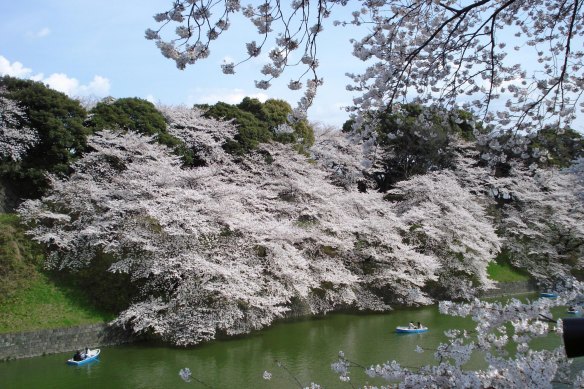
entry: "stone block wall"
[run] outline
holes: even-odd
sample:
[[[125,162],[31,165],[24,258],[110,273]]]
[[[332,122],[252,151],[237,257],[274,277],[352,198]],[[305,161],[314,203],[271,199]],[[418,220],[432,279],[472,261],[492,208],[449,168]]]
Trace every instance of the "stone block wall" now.
[[[510,282],[504,283],[500,282],[495,289],[488,290],[482,293],[480,297],[496,297],[510,295],[525,293],[536,292],[537,290],[537,286],[534,281],[520,281],[518,282]]]
[[[0,334],[0,361],[11,359],[25,358],[64,352],[68,352],[87,347],[94,348],[101,346],[121,344],[130,342],[135,340],[127,333],[118,329],[113,329],[104,324],[93,324],[75,327],[53,329],[30,332]]]

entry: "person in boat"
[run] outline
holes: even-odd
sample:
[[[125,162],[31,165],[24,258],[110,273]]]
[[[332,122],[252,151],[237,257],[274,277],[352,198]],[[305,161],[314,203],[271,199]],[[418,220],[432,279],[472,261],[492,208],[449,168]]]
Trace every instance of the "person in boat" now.
[[[422,329],[423,328],[420,322],[418,320],[417,324],[417,328],[419,329]]]
[[[416,328],[413,322],[411,320],[408,326],[408,328],[412,329]]]
[[[576,312],[577,310],[575,306],[570,306],[569,308],[569,312]]]
[[[82,355],[80,350],[77,350],[73,357],[73,360],[76,361],[82,361],[84,359]]]

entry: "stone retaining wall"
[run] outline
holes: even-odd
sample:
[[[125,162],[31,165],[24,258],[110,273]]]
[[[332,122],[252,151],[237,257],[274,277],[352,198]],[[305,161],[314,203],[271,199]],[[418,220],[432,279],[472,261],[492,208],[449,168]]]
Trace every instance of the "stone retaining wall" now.
[[[496,289],[492,289],[481,293],[481,297],[497,297],[501,296],[517,294],[535,292],[537,291],[537,286],[534,281],[528,281],[511,282],[503,283],[498,283]]]
[[[16,333],[0,334],[0,361],[12,359],[25,358],[57,353],[68,352],[87,347],[94,348],[101,346],[121,344],[130,342],[135,340],[128,334],[123,331],[110,328],[105,324],[94,324],[82,326]]]

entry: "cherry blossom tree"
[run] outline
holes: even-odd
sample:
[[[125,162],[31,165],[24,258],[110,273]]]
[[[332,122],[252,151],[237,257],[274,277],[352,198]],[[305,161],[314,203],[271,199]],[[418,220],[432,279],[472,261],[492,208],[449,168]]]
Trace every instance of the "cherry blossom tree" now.
[[[579,0],[565,1],[558,4],[546,0],[530,1],[517,0],[503,1],[380,1],[370,11],[374,25],[372,32],[354,44],[354,54],[363,59],[376,60],[365,73],[352,76],[356,84],[355,90],[365,92],[356,102],[357,108],[384,107],[413,97],[418,101],[452,105],[460,104],[466,109],[476,112],[485,122],[497,125],[499,129],[530,130],[542,128],[542,124],[550,119],[558,128],[568,125],[575,117],[582,88],[582,38],[584,31],[581,26],[584,14]],[[504,99],[504,106],[494,106],[499,98]],[[532,58],[524,63],[519,63],[516,58]]]
[[[487,215],[486,203],[463,187],[452,172],[446,170],[413,177],[409,180],[399,182],[389,194],[393,199],[399,199],[396,206],[396,213],[408,227],[402,233],[410,244],[414,245],[417,251],[436,257],[440,262],[439,277],[435,288],[451,298],[458,299],[467,299],[475,295],[478,291],[490,288],[493,283],[488,278],[486,271],[488,263],[494,259],[501,246],[501,239],[496,233],[491,218]]]
[[[103,131],[90,138],[91,151],[73,165],[74,174],[66,179],[52,177],[52,191],[40,201],[28,201],[20,209],[21,217],[31,225],[31,236],[51,249],[47,267],[72,271],[92,265],[92,259],[103,253],[112,258],[109,271],[128,274],[140,290],[131,304],[115,321],[137,333],[152,332],[173,343],[184,345],[212,339],[216,333],[239,334],[263,327],[291,312],[319,314],[350,305],[358,309],[385,310],[393,304],[426,304],[432,301],[423,289],[427,282],[434,279],[438,263],[434,257],[418,252],[399,235],[401,223],[380,193],[361,193],[340,188],[328,182],[328,172],[308,163],[306,157],[294,151],[291,146],[276,143],[263,145],[259,151],[236,161],[221,148],[225,136],[236,132],[229,123],[201,118],[202,112],[183,108],[168,108],[163,111],[170,121],[169,132],[192,146],[207,164],[194,168],[182,168],[180,161],[168,148],[138,134]]]
[[[584,238],[581,222],[582,216],[582,194],[583,188],[577,161],[571,168],[561,169],[550,167],[540,168],[535,164],[526,167],[522,161],[508,161],[509,171],[504,175],[494,175],[488,165],[481,167],[478,162],[482,157],[476,146],[470,142],[462,142],[457,146],[458,154],[455,173],[463,187],[472,193],[480,194],[492,220],[492,224],[501,238],[501,250],[512,264],[528,272],[537,280],[547,283],[556,278],[562,278],[580,273],[583,263],[581,262]]]
[[[17,102],[5,96],[7,92],[4,88],[0,88],[0,157],[16,161],[20,160],[27,150],[36,144],[39,139],[38,134],[35,130],[28,127],[26,123],[26,114],[23,109],[19,106]]]
[[[526,269],[538,279],[543,280],[553,277],[563,277],[581,272],[583,268],[582,257],[584,246],[584,231],[581,221],[584,216],[582,204],[577,195],[582,192],[582,184],[577,182],[577,177],[568,171],[560,171],[556,169],[541,170],[537,169],[530,171],[515,165],[510,177],[493,180],[493,189],[507,194],[509,201],[503,203],[500,208],[502,218],[500,228],[505,242],[505,246],[510,252],[512,261],[516,266]]]
[[[574,174],[576,179],[580,186],[580,190],[578,194],[580,198],[580,199],[584,201],[584,158],[579,158],[574,162],[572,166],[568,168],[568,171]]]
[[[335,128],[318,123],[314,123],[315,133],[316,140],[310,151],[313,159],[321,166],[330,172],[330,178],[333,183],[346,188],[354,188],[360,182],[365,180],[362,164],[363,153],[362,152],[362,145],[354,141],[344,133],[340,132]]]
[[[520,234],[534,233],[533,248],[538,237],[552,240],[557,237],[543,228],[543,220],[526,232],[515,222],[522,212],[509,209],[502,220],[509,223],[509,234],[499,237],[494,230],[499,227],[486,211],[497,201],[489,195],[491,186],[502,191],[524,188],[516,191],[538,218],[550,217],[549,209],[557,214],[555,223],[581,234],[580,217],[559,205],[573,201],[575,184],[559,179],[547,185],[560,197],[546,197],[544,189],[535,191],[537,179],[527,174],[500,178],[489,175],[487,167],[475,167],[478,151],[468,143],[456,147],[460,152],[454,171],[446,170],[416,176],[400,183],[387,195],[374,191],[360,191],[353,184],[358,166],[347,154],[356,153],[357,146],[326,132],[318,134],[312,158],[296,152],[291,144],[266,143],[244,156],[234,156],[225,152],[224,145],[238,130],[231,123],[203,117],[204,111],[182,107],[159,107],[168,124],[167,132],[181,141],[195,153],[200,163],[188,167],[166,146],[149,137],[130,131],[100,131],[88,139],[89,151],[71,166],[73,173],[68,177],[50,176],[51,190],[42,199],[26,201],[18,210],[33,239],[45,245],[49,253],[46,264],[49,268],[72,272],[93,267],[98,259],[107,261],[109,272],[127,275],[134,290],[129,305],[114,322],[137,333],[151,333],[177,345],[195,344],[215,337],[217,333],[242,334],[268,325],[278,318],[296,314],[321,314],[341,308],[382,311],[397,305],[432,304],[438,290],[444,297],[460,299],[492,286],[485,273],[486,264],[495,258],[500,248],[526,242]],[[539,268],[541,276],[555,275],[556,264]],[[550,265],[560,257],[549,256]]]

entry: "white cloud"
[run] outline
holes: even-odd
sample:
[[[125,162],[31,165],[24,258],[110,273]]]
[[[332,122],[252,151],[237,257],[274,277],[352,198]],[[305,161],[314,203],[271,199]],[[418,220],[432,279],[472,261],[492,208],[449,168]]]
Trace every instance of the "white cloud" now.
[[[110,86],[110,81],[106,78],[96,75],[88,85],[82,85],[76,78],[72,78],[62,73],[54,73],[48,77],[40,80],[54,89],[62,92],[70,96],[88,96],[92,95],[99,96],[106,96],[109,94]]]
[[[145,97],[145,101],[146,100],[154,104],[157,104],[157,100],[153,94],[149,94]]]
[[[64,93],[72,97],[81,96],[89,96],[93,95],[101,97],[107,96],[110,92],[111,85],[109,79],[96,74],[88,84],[81,84],[78,80],[63,73],[54,73],[46,77],[41,73],[32,75],[32,69],[24,67],[19,61],[11,63],[4,57],[0,55],[0,75],[7,75],[20,78],[28,78],[32,80],[42,82],[54,89]]]
[[[315,103],[308,111],[308,116],[309,120],[328,124],[337,127],[341,127],[344,122],[349,119],[349,114],[343,109],[347,106],[350,106],[350,103],[332,102],[330,103]]]
[[[98,75],[95,75],[90,83],[86,86],[82,85],[80,88],[80,93],[83,95],[90,95],[105,96],[109,95],[110,90],[111,86],[109,79]]]
[[[15,62],[11,63],[4,57],[0,55],[0,75],[8,75],[14,77],[24,78],[29,76],[31,74],[32,70],[23,66],[23,64],[19,62]]]
[[[79,81],[73,78],[70,78],[66,75],[62,73],[54,73],[48,77],[41,80],[43,82],[48,85],[52,88],[68,95],[72,96],[79,87]]]
[[[256,98],[262,102],[264,102],[270,97],[266,94],[261,92],[255,93],[247,93],[242,89],[218,89],[214,90],[202,89],[198,89],[187,96],[187,105],[196,104],[214,104],[220,101],[230,104],[238,104],[246,97]]]
[[[49,35],[51,31],[48,27],[45,27],[37,31],[30,31],[26,33],[26,36],[30,38],[41,38],[45,37]]]

